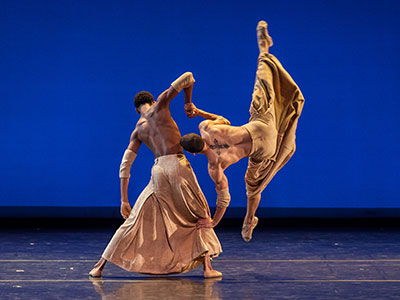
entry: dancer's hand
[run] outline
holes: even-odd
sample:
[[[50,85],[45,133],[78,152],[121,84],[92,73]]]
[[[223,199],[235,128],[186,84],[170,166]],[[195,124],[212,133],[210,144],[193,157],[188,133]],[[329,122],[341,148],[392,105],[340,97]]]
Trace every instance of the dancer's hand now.
[[[120,211],[123,218],[126,219],[129,217],[131,211],[131,207],[128,201],[125,201],[121,203],[121,206]]]
[[[186,104],[185,105],[185,111],[188,117],[191,118],[198,116],[198,110],[194,104],[192,103],[188,103]]]
[[[211,228],[215,227],[215,226],[212,219],[211,218],[205,219],[201,218],[197,221],[196,226],[197,229],[204,228]]]

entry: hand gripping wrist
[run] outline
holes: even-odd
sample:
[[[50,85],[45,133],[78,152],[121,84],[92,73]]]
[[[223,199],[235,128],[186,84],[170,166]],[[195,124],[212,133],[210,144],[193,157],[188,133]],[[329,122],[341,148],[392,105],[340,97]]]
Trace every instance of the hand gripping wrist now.
[[[217,201],[216,203],[218,207],[224,208],[228,207],[231,199],[230,193],[228,188],[220,190],[216,190],[217,194]]]
[[[124,152],[124,153],[120,166],[119,178],[129,178],[130,176],[130,172],[131,166],[136,157],[136,153],[128,149]]]
[[[195,80],[191,72],[187,72],[183,74],[171,84],[172,87],[179,92],[183,91],[181,90],[183,89],[191,86],[195,81]]]

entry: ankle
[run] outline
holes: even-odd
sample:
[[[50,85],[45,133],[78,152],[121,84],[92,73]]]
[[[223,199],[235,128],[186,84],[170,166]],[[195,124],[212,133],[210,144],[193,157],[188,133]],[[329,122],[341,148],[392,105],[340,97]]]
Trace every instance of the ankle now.
[[[251,225],[253,223],[254,217],[255,216],[246,216],[244,220],[244,224],[247,225]]]
[[[209,257],[205,257],[204,262],[204,268],[203,268],[205,272],[208,271],[212,270],[212,266],[210,260],[210,258]]]

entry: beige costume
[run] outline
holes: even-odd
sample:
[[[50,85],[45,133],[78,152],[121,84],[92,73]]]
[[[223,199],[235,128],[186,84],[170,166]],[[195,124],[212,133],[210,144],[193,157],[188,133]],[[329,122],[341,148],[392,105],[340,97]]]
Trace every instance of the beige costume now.
[[[210,217],[209,207],[189,163],[183,154],[174,154],[159,157],[155,159],[150,182],[138,198],[128,218],[115,234],[105,250],[102,257],[128,271],[149,274],[166,274],[186,272],[203,264],[205,253],[216,258],[222,251],[219,241],[213,229],[209,228],[196,229],[196,223],[199,218],[206,218]]]
[[[250,122],[244,126],[250,133],[252,140],[252,149],[249,158],[248,168],[245,176],[247,195],[252,196],[262,192],[275,175],[287,162],[295,152],[295,135],[298,119],[301,113],[304,103],[303,95],[297,85],[283,67],[276,57],[268,53],[262,53],[258,60],[258,66],[250,111]]]

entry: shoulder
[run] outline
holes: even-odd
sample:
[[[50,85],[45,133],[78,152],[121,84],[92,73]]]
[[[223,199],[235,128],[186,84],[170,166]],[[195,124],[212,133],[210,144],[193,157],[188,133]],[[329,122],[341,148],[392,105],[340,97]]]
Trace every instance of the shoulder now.
[[[199,125],[199,129],[201,130],[205,130],[207,131],[213,128],[215,124],[214,123],[213,121],[209,120],[206,120],[202,121]]]
[[[162,101],[166,99],[168,90],[166,90],[160,94],[157,98],[156,104],[160,102],[161,101]]]
[[[178,92],[174,87],[170,86],[169,88],[162,93],[161,93],[157,99],[156,104],[155,104],[158,109],[165,107],[168,107],[171,100],[177,96]]]

